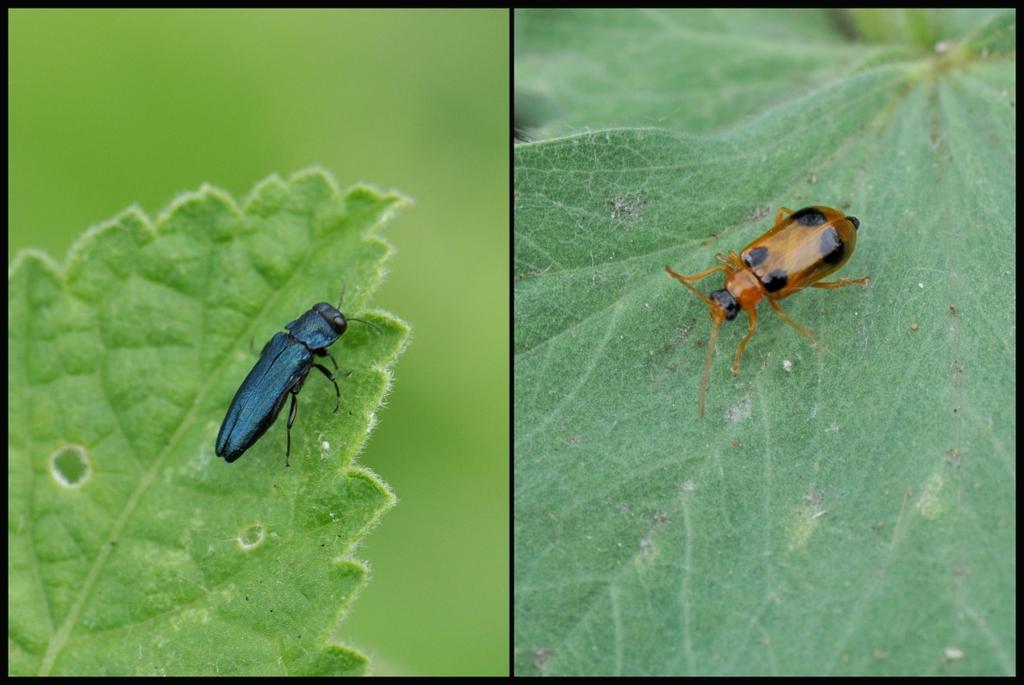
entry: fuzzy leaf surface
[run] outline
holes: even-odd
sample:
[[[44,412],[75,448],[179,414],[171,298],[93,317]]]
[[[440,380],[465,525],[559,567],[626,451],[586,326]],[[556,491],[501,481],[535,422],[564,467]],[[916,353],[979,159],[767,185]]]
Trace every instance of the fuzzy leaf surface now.
[[[36,251],[19,254],[9,273],[9,672],[13,674],[359,674],[369,668],[365,655],[328,639],[366,579],[367,568],[351,556],[355,545],[395,502],[390,487],[356,461],[391,382],[390,368],[407,340],[409,326],[386,312],[367,309],[391,249],[377,230],[406,199],[359,185],[342,194],[328,172],[312,168],[283,181],[275,175],[257,186],[242,206],[211,186],[179,197],[155,222],[134,208],[82,235],[63,265]],[[334,414],[334,388],[315,371],[303,387],[292,437],[291,468],[284,468],[286,409],[268,433],[231,465],[214,456],[214,439],[232,396],[268,338],[320,300],[336,304],[342,281],[346,287],[342,311],[377,324],[379,331],[355,323],[329,350],[351,376],[340,378],[342,409]]]

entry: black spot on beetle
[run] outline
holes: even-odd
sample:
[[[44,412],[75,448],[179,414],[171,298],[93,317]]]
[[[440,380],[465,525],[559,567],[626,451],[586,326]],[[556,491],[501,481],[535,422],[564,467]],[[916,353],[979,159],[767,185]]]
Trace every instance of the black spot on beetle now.
[[[780,269],[775,269],[767,274],[762,278],[762,282],[766,290],[771,293],[776,292],[784,288],[787,284],[788,280],[788,276],[786,272]]]
[[[833,265],[841,263],[845,255],[845,245],[836,231],[833,227],[830,227],[821,234],[820,248],[823,261],[828,264]]]
[[[730,321],[736,318],[739,310],[739,305],[734,296],[727,290],[722,289],[711,292],[710,297],[726,312],[726,320]]]
[[[744,261],[747,266],[753,268],[763,263],[766,259],[768,255],[768,248],[761,246],[752,249],[743,256]]]
[[[790,216],[790,220],[798,223],[803,226],[812,227],[819,226],[827,221],[826,217],[821,211],[814,207],[808,207],[796,211]]]
[[[854,226],[855,230],[859,229],[860,222],[856,217],[852,216],[846,216],[847,220],[851,222]]]

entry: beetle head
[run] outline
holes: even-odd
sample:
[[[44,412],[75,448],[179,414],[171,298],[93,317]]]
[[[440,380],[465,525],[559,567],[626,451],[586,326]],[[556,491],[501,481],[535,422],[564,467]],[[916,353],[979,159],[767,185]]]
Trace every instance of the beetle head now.
[[[726,288],[710,292],[710,296],[714,303],[711,309],[720,309],[724,316],[725,320],[730,321],[736,318],[740,308],[739,304],[733,295]]]
[[[347,321],[343,314],[335,307],[327,303],[322,302],[315,306],[316,310],[338,336],[340,336],[347,330]]]

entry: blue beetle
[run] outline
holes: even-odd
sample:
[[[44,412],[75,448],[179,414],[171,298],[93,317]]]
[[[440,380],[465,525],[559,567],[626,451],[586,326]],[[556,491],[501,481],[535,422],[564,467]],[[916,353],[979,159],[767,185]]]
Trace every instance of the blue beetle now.
[[[296,416],[296,398],[311,368],[317,368],[334,386],[336,393],[335,413],[340,405],[340,391],[334,375],[324,366],[314,361],[314,357],[328,356],[337,370],[337,363],[326,349],[345,333],[349,321],[357,321],[377,328],[371,323],[354,318],[348,319],[334,306],[321,301],[286,326],[287,333],[279,332],[265,345],[257,362],[240,386],[229,407],[216,439],[216,454],[230,463],[236,460],[263,435],[276,419],[287,396],[292,395],[287,428],[286,467],[290,453],[290,432]]]

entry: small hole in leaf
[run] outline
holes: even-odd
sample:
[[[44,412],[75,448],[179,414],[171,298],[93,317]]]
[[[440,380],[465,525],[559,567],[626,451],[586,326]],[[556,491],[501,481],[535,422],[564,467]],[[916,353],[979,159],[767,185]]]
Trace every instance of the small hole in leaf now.
[[[253,524],[240,532],[237,538],[240,546],[246,550],[252,549],[261,544],[265,536],[264,527],[260,524]]]
[[[59,449],[52,454],[49,461],[51,473],[57,482],[68,488],[78,488],[86,482],[91,474],[91,470],[86,449],[79,445],[68,445]]]

